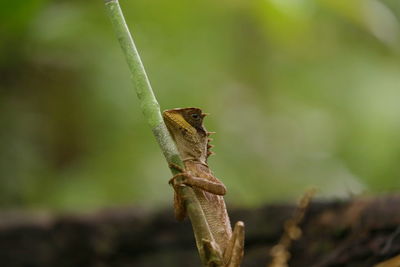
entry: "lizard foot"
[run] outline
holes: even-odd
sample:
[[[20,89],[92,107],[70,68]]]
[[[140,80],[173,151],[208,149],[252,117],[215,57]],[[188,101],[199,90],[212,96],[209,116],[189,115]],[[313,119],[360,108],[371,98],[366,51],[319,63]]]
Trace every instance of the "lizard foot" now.
[[[168,183],[174,187],[183,185],[187,183],[189,178],[189,174],[183,172],[178,174],[177,174],[170,179]]]
[[[224,257],[226,264],[227,267],[239,267],[241,263],[243,257],[244,251],[244,223],[240,221],[238,221],[235,225],[231,239],[228,244],[228,246],[225,252],[224,253]]]
[[[204,256],[207,261],[207,266],[210,267],[218,267],[223,266],[222,255],[222,254],[218,246],[215,242],[216,241],[211,241],[204,239],[202,239],[203,250],[204,252]]]

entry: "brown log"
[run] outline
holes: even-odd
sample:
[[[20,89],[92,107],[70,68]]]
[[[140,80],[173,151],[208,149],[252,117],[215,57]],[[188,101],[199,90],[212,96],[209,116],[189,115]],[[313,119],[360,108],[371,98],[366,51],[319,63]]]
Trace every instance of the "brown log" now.
[[[133,208],[123,208],[101,211],[90,214],[81,214],[57,216],[46,214],[33,214],[17,212],[0,212],[0,266],[15,267],[36,267],[122,266],[177,266],[188,267],[201,265],[194,244],[193,234],[189,222],[179,223],[174,220],[172,209],[153,213]],[[358,199],[350,201],[321,202],[317,201],[312,202],[301,226],[303,233],[302,238],[294,243],[289,252],[292,256],[288,264],[292,267],[371,266],[400,254],[400,195]],[[231,210],[232,221],[243,220],[246,225],[246,248],[243,266],[265,266],[270,260],[269,251],[278,241],[282,233],[284,221],[290,218],[296,207],[295,205],[283,205],[274,204],[255,209]]]

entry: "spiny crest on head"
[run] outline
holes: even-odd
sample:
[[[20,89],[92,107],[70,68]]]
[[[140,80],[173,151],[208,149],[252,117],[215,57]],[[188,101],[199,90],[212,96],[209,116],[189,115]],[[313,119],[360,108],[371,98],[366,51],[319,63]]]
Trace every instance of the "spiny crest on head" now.
[[[212,138],[207,138],[207,159],[210,156],[215,154],[215,153],[211,151],[211,148],[215,147],[213,146],[215,145],[211,145],[210,142],[214,140]],[[207,137],[208,137],[212,134],[215,134],[215,132],[208,132],[206,133]]]
[[[214,140],[211,138],[209,138],[209,136],[216,133],[217,132],[206,131],[207,141],[207,159],[210,156],[215,154],[215,153],[211,151],[211,148],[215,147],[213,146],[215,145],[211,145],[210,142]],[[203,113],[202,111],[201,117],[204,118],[204,117],[209,115],[209,113]]]

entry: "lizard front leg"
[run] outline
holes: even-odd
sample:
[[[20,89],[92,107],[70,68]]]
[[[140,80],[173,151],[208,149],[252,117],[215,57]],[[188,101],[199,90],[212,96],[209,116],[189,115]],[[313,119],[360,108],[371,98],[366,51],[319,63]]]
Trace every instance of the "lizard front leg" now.
[[[206,178],[200,177],[196,177],[191,175],[186,172],[183,172],[176,175],[170,179],[169,183],[175,186],[182,184],[198,187],[199,188],[210,193],[218,195],[225,195],[226,193],[226,188],[224,184],[217,179],[215,177],[215,180],[210,180]]]
[[[178,165],[174,163],[170,162],[168,164],[170,169],[174,169],[176,171],[180,173],[185,172],[185,169]]]
[[[244,251],[244,223],[240,221],[238,221],[235,225],[232,236],[224,252],[224,260],[226,264],[225,266],[228,267],[239,267],[241,263],[243,257]]]
[[[184,169],[177,165],[173,163],[169,163],[169,167],[176,170],[180,172],[174,176],[169,180],[169,184],[173,185],[174,187],[183,184],[191,186],[195,186],[205,191],[218,195],[226,195],[226,189],[225,185],[216,178],[212,180],[206,178],[200,177],[196,177],[187,173]]]
[[[177,170],[175,171],[181,172],[174,176],[169,180],[169,184],[173,186],[175,192],[174,197],[174,203],[175,217],[180,221],[184,219],[186,215],[185,204],[184,206],[183,200],[179,193],[178,186],[185,185],[194,186],[210,193],[218,195],[226,195],[226,189],[225,185],[216,178],[212,176],[213,180],[208,179],[201,177],[196,177],[187,173],[184,169],[177,165],[173,163],[169,163],[169,168]]]
[[[169,180],[169,184],[173,185],[174,187],[183,184],[191,186],[195,186],[203,190],[213,194],[222,196],[226,194],[226,189],[225,185],[216,178],[212,180],[206,178],[193,176],[188,173],[183,168],[173,163],[169,163],[169,167],[176,170],[180,172],[173,177]]]

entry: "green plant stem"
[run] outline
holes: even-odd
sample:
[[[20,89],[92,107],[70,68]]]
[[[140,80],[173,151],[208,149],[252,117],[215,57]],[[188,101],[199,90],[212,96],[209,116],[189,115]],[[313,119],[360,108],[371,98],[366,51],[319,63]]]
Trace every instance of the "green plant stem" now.
[[[170,135],[163,121],[161,114],[159,105],[156,99],[145,71],[139,55],[122,13],[121,9],[117,0],[105,0],[105,4],[108,14],[113,26],[129,67],[131,73],[131,77],[140,103],[140,107],[168,163],[174,163],[182,167],[183,165],[176,148],[175,144]],[[203,211],[198,201],[192,188],[185,186],[181,186],[179,192],[183,197],[188,215],[191,221],[200,257],[205,266],[210,258],[214,258],[218,256],[216,251],[205,251],[203,239],[214,243],[213,237],[211,233]],[[177,170],[171,168],[172,173],[176,174]]]

